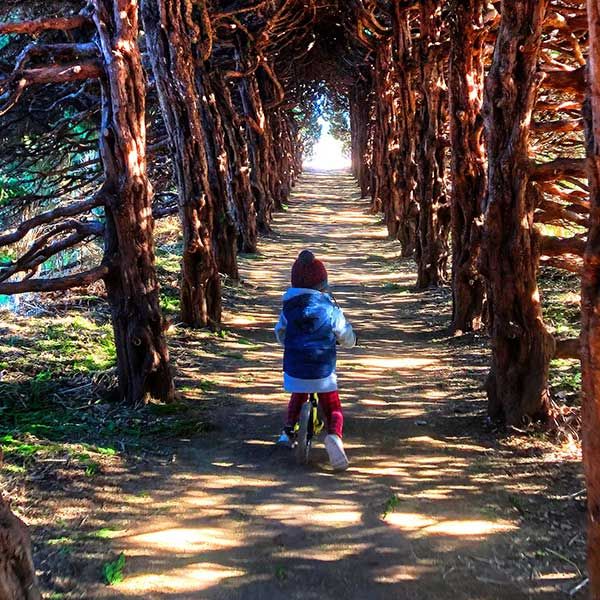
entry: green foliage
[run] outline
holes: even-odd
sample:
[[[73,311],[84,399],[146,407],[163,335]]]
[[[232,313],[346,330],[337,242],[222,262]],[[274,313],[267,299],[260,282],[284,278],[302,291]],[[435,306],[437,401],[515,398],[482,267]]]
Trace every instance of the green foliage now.
[[[386,519],[388,515],[396,510],[399,506],[401,502],[396,494],[392,494],[388,499],[385,504],[382,516],[383,519]]]
[[[179,295],[177,290],[173,288],[165,288],[161,290],[160,299],[160,305],[161,309],[164,313],[173,314],[178,314],[181,309],[181,304]]]
[[[116,560],[107,562],[103,566],[103,574],[104,580],[107,585],[113,585],[122,582],[124,579],[124,570],[126,562],[125,554],[121,552]]]

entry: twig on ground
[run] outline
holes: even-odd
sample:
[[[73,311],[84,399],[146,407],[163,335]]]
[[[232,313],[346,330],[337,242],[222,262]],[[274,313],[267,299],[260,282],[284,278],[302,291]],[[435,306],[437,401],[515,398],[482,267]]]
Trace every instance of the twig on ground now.
[[[588,585],[589,581],[589,578],[586,578],[569,591],[569,596],[573,596],[579,591]]]
[[[556,551],[550,548],[545,548],[546,551],[550,553],[571,565],[576,569],[578,574],[581,576],[582,574],[577,564],[568,558]]]

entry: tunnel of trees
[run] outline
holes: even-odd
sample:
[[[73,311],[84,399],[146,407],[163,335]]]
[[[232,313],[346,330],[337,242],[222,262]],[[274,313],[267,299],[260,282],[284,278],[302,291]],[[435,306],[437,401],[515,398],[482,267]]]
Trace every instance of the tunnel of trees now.
[[[103,281],[116,341],[119,391],[123,403],[139,407],[150,398],[170,402],[175,393],[158,294],[153,233],[159,219],[178,214],[184,243],[181,265],[180,320],[191,328],[220,327],[222,278],[238,278],[237,253],[255,253],[259,235],[269,234],[274,213],[282,209],[302,169],[302,159],[318,135],[318,118],[326,111],[334,124],[334,133],[350,145],[354,177],[406,257],[415,257],[418,289],[451,285],[454,311],[447,317],[456,335],[486,329],[493,353],[486,385],[489,416],[513,426],[553,420],[554,406],[547,390],[552,358],[581,358],[583,378],[583,436],[589,519],[589,567],[594,598],[600,597],[600,146],[600,8],[596,0],[257,0],[117,0],[65,1],[7,0],[0,9],[0,295],[67,290]],[[537,281],[540,268],[548,265],[582,277],[582,337],[564,338],[551,334],[544,321]],[[6,598],[35,598],[35,579],[25,533],[14,519],[0,515],[0,552],[13,557],[0,581]]]

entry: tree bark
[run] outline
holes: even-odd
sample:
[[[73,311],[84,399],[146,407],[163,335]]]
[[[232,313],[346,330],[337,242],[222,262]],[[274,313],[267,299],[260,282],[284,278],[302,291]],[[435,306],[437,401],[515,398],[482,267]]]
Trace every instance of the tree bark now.
[[[154,262],[152,192],[146,168],[145,83],[138,43],[138,8],[136,0],[94,0],[94,19],[98,32],[99,44],[106,66],[106,80],[102,82],[102,122],[100,146],[105,172],[104,194],[106,198],[105,261],[110,270],[105,278],[115,334],[120,393],[127,402],[138,405],[151,397],[166,401],[173,399],[174,389],[164,331],[165,327],[159,304],[159,291]]]
[[[216,256],[218,271],[235,279],[239,277],[237,262],[237,240],[238,228],[235,203],[230,177],[230,164],[231,156],[227,147],[226,132],[217,102],[217,97],[223,98],[225,94],[224,84],[217,72],[209,73],[205,66],[198,63],[195,78],[200,103],[208,170],[208,178],[214,209],[212,241]]]
[[[419,206],[418,242],[415,256],[418,268],[417,287],[422,289],[443,284],[447,280],[448,239],[451,217],[445,179],[445,152],[444,129],[446,117],[446,96],[444,74],[444,57],[441,51],[442,32],[441,9],[440,3],[434,0],[422,0],[420,7],[420,23],[421,33],[419,47],[420,83],[422,98],[421,105],[418,115],[418,142],[419,152],[418,161],[417,194]]]
[[[416,97],[414,89],[414,51],[410,28],[409,11],[401,8],[399,3],[394,3],[392,44],[398,94],[398,161],[396,173],[396,186],[400,196],[397,237],[401,245],[402,256],[407,257],[413,255],[416,249],[419,206],[415,196],[417,167],[415,162],[416,156]]]
[[[449,109],[452,189],[451,194],[452,220],[452,279],[453,307],[452,330],[457,331],[473,331],[481,328],[484,293],[484,283],[478,269],[481,240],[481,218],[486,187],[486,169],[482,114],[484,71],[483,52],[487,30],[484,26],[483,15],[487,3],[482,0],[450,0],[450,34],[451,44],[449,70]]]
[[[367,154],[370,107],[369,97],[370,93],[369,87],[366,82],[358,82],[352,89],[349,96],[350,113],[351,123],[351,134],[352,171],[358,182],[361,192],[361,197],[365,198],[369,195],[370,180],[370,176],[366,158]]]
[[[547,417],[550,409],[547,385],[549,360],[554,355],[554,341],[544,326],[536,278],[539,259],[538,238],[534,229],[535,194],[529,192],[529,126],[539,84],[537,64],[547,0],[503,0],[501,10],[502,18],[490,71],[486,82],[484,110],[488,160],[488,189],[483,243],[484,251],[482,268],[487,281],[492,349],[492,366],[487,382],[488,410],[491,417],[504,419],[509,425],[520,425],[525,420]]]
[[[180,212],[184,240],[181,289],[181,317],[183,322],[193,327],[201,327],[221,322],[221,284],[213,242],[214,220],[214,201],[208,176],[208,165],[206,143],[202,120],[202,108],[196,83],[195,41],[201,37],[199,27],[188,18],[192,11],[191,0],[144,0],[143,7],[145,27],[153,70],[157,84],[162,111],[171,144],[178,187]]]
[[[581,342],[583,434],[583,459],[587,490],[588,534],[588,571],[590,579],[590,599],[600,600],[600,386],[600,8],[596,0],[587,0],[590,42],[588,66],[589,80],[589,102],[586,117],[587,166],[590,191],[590,224],[582,277],[582,333]]]
[[[11,512],[9,507],[2,497],[0,497],[0,600],[41,600],[41,595],[38,588],[31,548],[31,541],[27,526]]]

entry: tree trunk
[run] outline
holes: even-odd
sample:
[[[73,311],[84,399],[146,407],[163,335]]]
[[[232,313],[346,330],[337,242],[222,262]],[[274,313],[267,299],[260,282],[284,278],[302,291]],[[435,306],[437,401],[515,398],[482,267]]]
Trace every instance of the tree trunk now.
[[[419,206],[418,242],[415,255],[418,269],[417,287],[422,289],[443,284],[447,279],[448,243],[448,236],[450,224],[450,212],[446,190],[445,175],[445,155],[444,128],[446,113],[446,97],[444,75],[444,57],[441,51],[442,22],[441,17],[441,7],[436,0],[422,0],[420,8],[420,68],[422,101],[418,116],[418,142],[419,152],[418,163],[417,194]]]
[[[590,222],[588,239],[585,253],[582,280],[582,344],[581,348],[582,366],[583,440],[583,458],[587,489],[588,527],[588,571],[590,579],[590,599],[600,600],[600,372],[600,8],[595,0],[587,0],[590,42],[588,68],[590,87],[586,118],[586,137],[588,156],[588,173],[590,192]]]
[[[226,141],[226,132],[217,102],[217,97],[223,98],[225,93],[223,81],[217,73],[210,73],[199,63],[196,72],[196,85],[200,101],[208,170],[208,179],[214,208],[213,229],[213,246],[217,258],[218,271],[235,279],[239,278],[237,259],[237,238],[238,228],[235,202],[230,177],[230,163],[231,156]]]
[[[554,342],[544,326],[536,278],[539,258],[538,242],[533,223],[534,195],[528,192],[529,178],[528,146],[529,142],[529,126],[538,86],[537,63],[547,0],[503,0],[501,10],[502,18],[492,64],[485,86],[484,114],[488,160],[488,190],[483,242],[483,273],[487,280],[492,348],[492,363],[487,385],[489,415],[494,418],[502,418],[510,425],[520,425],[525,420],[547,417],[549,410],[547,383],[549,361],[554,352]]]
[[[213,242],[214,220],[214,201],[209,181],[204,130],[201,117],[202,109],[196,82],[195,41],[200,34],[199,27],[186,17],[192,12],[191,0],[144,0],[144,18],[150,56],[158,90],[163,115],[172,148],[179,195],[179,204],[184,240],[181,291],[181,320],[194,328],[221,322],[221,285]]]
[[[256,77],[252,75],[241,80],[239,88],[243,110],[245,118],[251,169],[251,181],[254,194],[258,232],[262,234],[267,234],[271,231],[270,222],[271,224],[274,200],[272,196],[270,184],[270,166],[268,162],[269,155],[267,121]]]
[[[394,100],[391,69],[391,42],[382,43],[378,45],[375,57],[375,67],[373,77],[373,86],[375,102],[373,108],[374,114],[371,157],[372,161],[370,190],[372,201],[372,213],[383,212],[389,235],[391,239],[396,239],[398,230],[397,211],[393,197],[392,182],[392,175],[390,165],[390,150],[395,141],[393,104]]]
[[[369,183],[370,179],[369,170],[366,159],[367,155],[370,109],[370,103],[369,99],[370,93],[369,86],[364,82],[359,82],[352,88],[349,99],[351,123],[352,149],[352,170],[354,175],[358,182],[361,192],[361,197],[366,198],[369,193]]]
[[[27,526],[11,512],[6,502],[0,496],[0,600],[41,600],[41,595],[38,588],[31,548],[31,542]]]
[[[416,250],[419,207],[415,197],[416,179],[416,133],[415,129],[416,111],[416,101],[413,80],[414,58],[409,19],[409,11],[401,8],[399,4],[395,2],[393,16],[393,58],[395,66],[397,87],[399,96],[398,103],[398,132],[397,136],[399,164],[396,170],[397,178],[395,186],[399,194],[399,218],[397,237],[401,244],[402,256],[407,257],[412,256]]]
[[[106,70],[106,80],[102,84],[102,124],[100,146],[105,173],[104,192],[106,196],[105,260],[110,270],[105,279],[115,335],[120,392],[125,401],[138,405],[151,397],[166,401],[173,399],[174,390],[164,332],[165,326],[159,304],[159,290],[154,262],[152,191],[146,172],[145,85],[138,43],[138,8],[136,0],[94,0],[94,18]]]
[[[233,201],[231,210],[234,214],[233,218],[237,226],[238,249],[242,252],[253,253],[257,251],[258,235],[257,229],[256,214],[250,177],[250,166],[247,142],[243,134],[242,125],[235,108],[229,87],[221,80],[221,91],[215,98],[219,112],[222,118],[221,122],[224,129],[228,156],[227,186]]]
[[[484,74],[483,51],[487,30],[484,26],[483,15],[487,3],[483,0],[450,0],[450,33],[451,45],[449,71],[449,117],[450,125],[452,190],[451,195],[452,219],[452,275],[453,309],[452,330],[457,331],[473,331],[481,328],[484,293],[484,282],[478,270],[481,239],[481,218],[486,188],[486,170],[483,134],[482,106]]]

